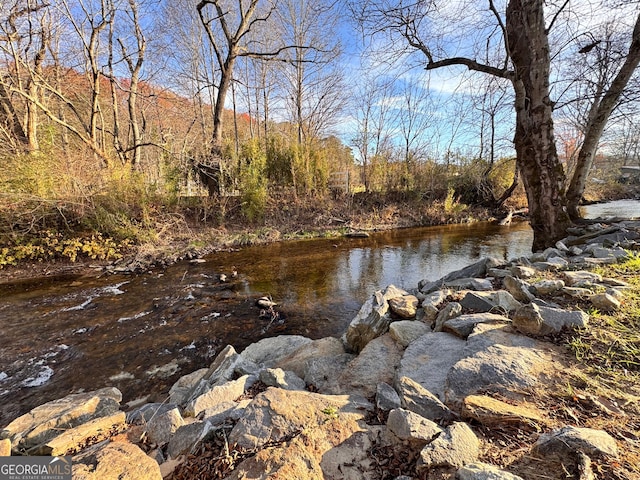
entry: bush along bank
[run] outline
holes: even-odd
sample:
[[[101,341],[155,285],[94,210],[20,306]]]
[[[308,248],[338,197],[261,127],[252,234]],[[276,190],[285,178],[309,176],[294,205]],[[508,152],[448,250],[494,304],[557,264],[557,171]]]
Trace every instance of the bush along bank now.
[[[526,479],[547,478],[606,479],[638,478],[640,472],[638,372],[632,369],[635,353],[627,351],[627,359],[598,357],[597,339],[609,335],[607,352],[615,349],[607,324],[619,329],[627,309],[640,309],[640,221],[579,228],[554,248],[509,262],[488,258],[434,281],[424,280],[411,292],[391,285],[370,295],[342,337],[312,340],[295,334],[260,340],[239,353],[229,345],[218,354],[211,366],[182,377],[172,387],[166,401],[121,412],[121,393],[115,388],[73,394],[42,406],[17,419],[2,430],[2,455],[73,455],[74,479],[128,478],[133,479],[232,479],[255,478],[335,479]],[[589,357],[589,366],[579,360]]]

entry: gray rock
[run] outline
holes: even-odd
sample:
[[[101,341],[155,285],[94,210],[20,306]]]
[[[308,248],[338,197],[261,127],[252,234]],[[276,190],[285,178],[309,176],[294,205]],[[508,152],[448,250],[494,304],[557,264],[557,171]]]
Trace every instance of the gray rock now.
[[[585,312],[579,311],[572,311],[542,306],[532,303],[517,310],[513,318],[513,326],[522,333],[530,335],[545,335],[559,332],[566,328],[576,327],[581,328],[586,327],[589,317]]]
[[[614,311],[620,308],[621,304],[620,300],[613,296],[607,293],[600,293],[589,297],[590,301],[594,307],[601,311],[607,312]]]
[[[591,457],[618,457],[618,449],[615,439],[605,432],[601,430],[568,426],[546,434],[541,435],[537,442],[533,445],[532,454],[540,456],[557,456],[562,458],[574,455],[577,452],[581,452]]]
[[[589,297],[593,294],[592,290],[586,288],[570,287],[565,287],[562,289],[562,293],[569,296],[573,298],[584,299]]]
[[[455,289],[465,289],[477,291],[489,291],[493,290],[493,285],[490,279],[483,278],[464,278],[446,282],[444,286]]]
[[[431,442],[436,437],[442,433],[443,431],[436,423],[408,410],[400,409],[394,409],[389,412],[387,423],[387,428],[399,439],[423,446]]]
[[[171,404],[181,405],[187,402],[190,393],[193,389],[203,378],[210,370],[207,368],[203,368],[181,377],[174,383],[169,392],[169,400]]]
[[[337,382],[341,393],[358,394],[368,398],[375,396],[377,385],[382,382],[393,383],[395,372],[402,356],[402,349],[392,338],[388,333],[368,343],[358,356],[354,358],[342,372]]]
[[[401,377],[397,383],[397,387],[400,394],[402,407],[423,417],[434,421],[441,420],[448,420],[452,418],[453,414],[450,409],[441,402],[435,395],[418,383],[408,377]]]
[[[555,294],[563,289],[565,285],[564,281],[560,280],[544,280],[532,284],[532,287],[538,295],[551,295]]]
[[[201,412],[218,404],[225,402],[234,401],[244,393],[246,389],[255,383],[258,377],[246,375],[236,380],[230,381],[222,385],[217,385],[210,390],[196,398],[185,407],[184,412],[186,416],[196,416]]]
[[[460,304],[463,308],[477,312],[488,312],[495,308],[495,304],[489,299],[478,294],[474,292],[468,292],[463,298],[460,302]]]
[[[441,332],[444,324],[447,321],[458,316],[462,313],[462,305],[456,302],[450,302],[446,307],[439,312],[436,318],[434,329],[434,332]]]
[[[490,313],[479,313],[475,314],[468,314],[457,317],[447,321],[444,325],[443,330],[465,339],[471,334],[476,326],[481,323],[510,323],[510,319],[504,316]]]
[[[406,320],[404,321],[391,322],[389,329],[389,333],[394,340],[402,347],[405,348],[412,342],[423,335],[431,332],[431,329],[424,323],[417,321]]]
[[[304,379],[307,385],[315,387],[319,393],[332,394],[339,393],[340,387],[338,384],[338,378],[356,356],[346,353],[330,357],[321,357],[308,360],[306,366],[306,373]]]
[[[533,277],[537,273],[536,269],[529,266],[515,265],[510,270],[512,275],[517,278],[521,279],[525,279]],[[516,294],[513,296],[517,298]]]
[[[562,276],[566,284],[571,287],[588,288],[602,281],[602,276],[598,274],[592,272],[586,271],[566,271],[562,272]]]
[[[523,480],[522,477],[518,476],[502,470],[495,466],[479,462],[468,464],[461,468],[456,473],[457,480]]]
[[[487,276],[501,279],[511,275],[511,273],[509,270],[502,268],[491,268],[493,269],[488,269],[487,274]]]
[[[391,319],[388,312],[389,306],[381,291],[377,291],[363,304],[355,318],[351,322],[343,338],[345,344],[349,350],[359,353],[371,340],[387,332]]]
[[[91,392],[72,394],[60,399],[49,402],[33,409],[28,413],[17,418],[4,428],[0,434],[0,438],[7,438],[11,440],[13,450],[27,450],[37,445],[45,443],[58,435],[60,431],[76,427],[96,418],[112,415],[119,411],[119,405],[122,399],[122,394],[118,389],[111,387]]]
[[[184,425],[184,421],[177,407],[154,416],[150,419],[146,425],[145,431],[149,440],[154,443],[160,445],[167,443],[178,428]]]
[[[394,298],[397,298],[409,295],[409,292],[402,289],[391,284],[386,287],[383,293],[384,299],[388,301]]]
[[[418,462],[417,469],[420,472],[428,469],[440,467],[454,467],[458,468],[476,461],[480,452],[480,442],[476,436],[467,424],[458,422],[452,424],[437,438],[422,449]]]
[[[209,422],[213,427],[225,424],[229,421],[235,421],[242,417],[247,406],[251,401],[247,399],[239,402],[224,402],[208,409],[201,413],[199,417],[202,421]]]
[[[531,292],[529,288],[530,286],[528,283],[520,279],[510,276],[508,276],[503,279],[503,284],[506,290],[518,301],[525,303],[529,303],[536,298]]]
[[[433,282],[426,280],[419,281],[419,290],[424,293],[430,293],[438,289],[448,282],[465,278],[477,278],[485,276],[488,268],[494,268],[504,263],[500,260],[488,257],[480,260],[462,269],[450,273]]]
[[[393,387],[386,383],[382,382],[377,385],[376,396],[376,406],[381,410],[385,411],[389,411],[401,407],[401,401],[400,397],[396,391]]]
[[[242,358],[250,362],[266,367],[271,367],[304,345],[310,344],[312,340],[306,337],[298,335],[281,335],[276,337],[266,338],[250,345],[241,352]]]
[[[202,441],[208,438],[211,433],[215,430],[209,421],[197,421],[192,423],[184,425],[177,429],[167,445],[167,453],[169,457],[175,459],[181,455],[193,452],[196,446]]]
[[[81,425],[75,427],[60,431],[58,435],[44,443],[31,448],[27,451],[28,455],[45,456],[59,456],[74,453],[80,451],[89,443],[95,443],[109,438],[113,431],[122,430],[125,424],[126,416],[124,412],[118,412],[112,415],[95,418]]]
[[[404,352],[396,377],[399,381],[403,377],[409,377],[437,396],[440,400],[444,400],[444,392],[447,375],[452,366],[464,356],[465,341],[449,333],[441,332],[424,335],[410,344]]]
[[[127,413],[126,419],[127,423],[134,424],[140,424],[145,425],[154,417],[169,411],[177,407],[177,404],[169,403],[148,403]]]
[[[314,359],[325,357],[333,357],[342,355],[346,353],[344,345],[340,339],[332,337],[328,337],[312,341],[311,343],[305,344],[278,362],[275,367],[294,372],[299,378],[306,378],[307,372],[308,362]]]
[[[402,295],[404,296],[390,298],[388,301],[391,311],[396,315],[404,319],[408,319],[415,318],[419,301],[416,296],[410,295]]]
[[[545,371],[555,368],[551,356],[548,352],[534,348],[518,347],[495,344],[483,349],[468,357],[464,358],[454,365],[447,378],[446,400],[448,405],[461,403],[466,396],[480,392],[497,392],[506,396],[539,385],[538,372]],[[471,345],[467,352],[477,345]],[[480,343],[489,341],[485,339]]]
[[[270,388],[255,397],[245,410],[245,414],[238,422],[230,433],[228,438],[229,444],[236,444],[240,448],[252,449],[259,448],[269,442],[283,440],[304,429],[312,429],[324,424],[332,418],[338,417],[342,420],[350,417],[357,420],[363,420],[367,410],[371,410],[373,406],[367,403],[361,403],[355,402],[346,395],[324,395],[308,392],[292,391]]]
[[[99,444],[73,456],[73,480],[106,480],[111,479],[134,480],[163,480],[158,463],[148,456],[136,445],[123,442],[108,442]]]
[[[266,369],[260,372],[260,380],[268,386],[271,386],[288,390],[306,390],[306,385],[305,381],[292,372],[283,370],[279,368],[273,369]]]

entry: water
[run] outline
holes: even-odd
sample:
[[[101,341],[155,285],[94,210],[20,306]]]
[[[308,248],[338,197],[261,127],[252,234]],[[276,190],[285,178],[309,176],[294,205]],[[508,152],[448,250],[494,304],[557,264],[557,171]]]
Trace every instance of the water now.
[[[346,238],[278,243],[211,255],[202,263],[180,263],[167,269],[138,276],[105,276],[98,278],[64,278],[0,287],[0,426],[37,405],[74,391],[87,390],[114,385],[123,392],[125,403],[139,399],[162,400],[167,390],[178,377],[209,364],[222,347],[233,344],[238,351],[261,338],[282,334],[299,334],[314,338],[341,335],[361,305],[371,293],[390,284],[413,290],[421,279],[433,280],[487,256],[509,259],[529,254],[533,234],[526,223],[517,223],[509,228],[481,222],[477,224],[399,230],[374,234],[369,238]],[[268,295],[278,303],[278,316],[274,317],[255,306],[255,298]],[[640,203],[619,204],[611,206],[616,215],[625,215],[623,206],[640,213]],[[220,273],[229,276],[229,282],[219,282]]]

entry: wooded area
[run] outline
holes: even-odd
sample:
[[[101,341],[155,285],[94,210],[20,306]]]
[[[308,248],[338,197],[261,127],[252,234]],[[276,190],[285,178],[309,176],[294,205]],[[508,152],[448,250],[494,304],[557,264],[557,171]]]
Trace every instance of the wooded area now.
[[[350,192],[411,192],[426,202],[453,200],[499,209],[522,181],[535,234],[534,250],[554,243],[579,216],[578,208],[595,161],[607,167],[597,173],[614,179],[620,165],[638,164],[639,139],[637,66],[640,61],[640,19],[637,1],[620,2],[458,1],[445,5],[429,0],[360,1],[228,0],[11,0],[0,5],[0,204],[3,236],[16,244],[35,231],[66,228],[101,232],[110,237],[131,238],[131,223],[153,223],[144,207],[153,202],[157,211],[190,198],[238,196],[244,218],[260,222],[267,198],[277,193],[310,200],[331,193],[330,177],[348,173]],[[445,92],[442,68],[455,77],[457,87]]]

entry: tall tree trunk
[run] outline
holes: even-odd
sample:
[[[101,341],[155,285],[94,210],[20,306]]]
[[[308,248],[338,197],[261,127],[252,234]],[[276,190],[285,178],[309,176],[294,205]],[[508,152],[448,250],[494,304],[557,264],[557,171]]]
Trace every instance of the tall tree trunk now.
[[[513,82],[516,95],[516,127],[514,139],[518,165],[528,198],[530,221],[534,233],[533,252],[552,245],[566,236],[566,229],[572,224],[567,211],[563,188],[565,177],[562,165],[559,160],[556,148],[552,115],[553,105],[549,97],[549,83],[550,61],[548,38],[544,23],[543,0],[510,0],[506,13],[506,24],[508,48],[515,71]]]
[[[587,178],[595,157],[600,139],[607,122],[611,114],[630,79],[640,62],[640,14],[636,21],[628,54],[623,65],[609,87],[600,100],[595,100],[590,111],[583,144],[579,152],[575,171],[566,192],[568,211],[571,217],[575,219],[580,217],[578,207],[584,193]]]
[[[213,140],[212,151],[213,157],[222,157],[223,146],[222,143],[224,106],[231,84],[233,76],[233,72],[236,56],[235,52],[228,56],[221,71],[221,76],[214,109],[212,142]]]

